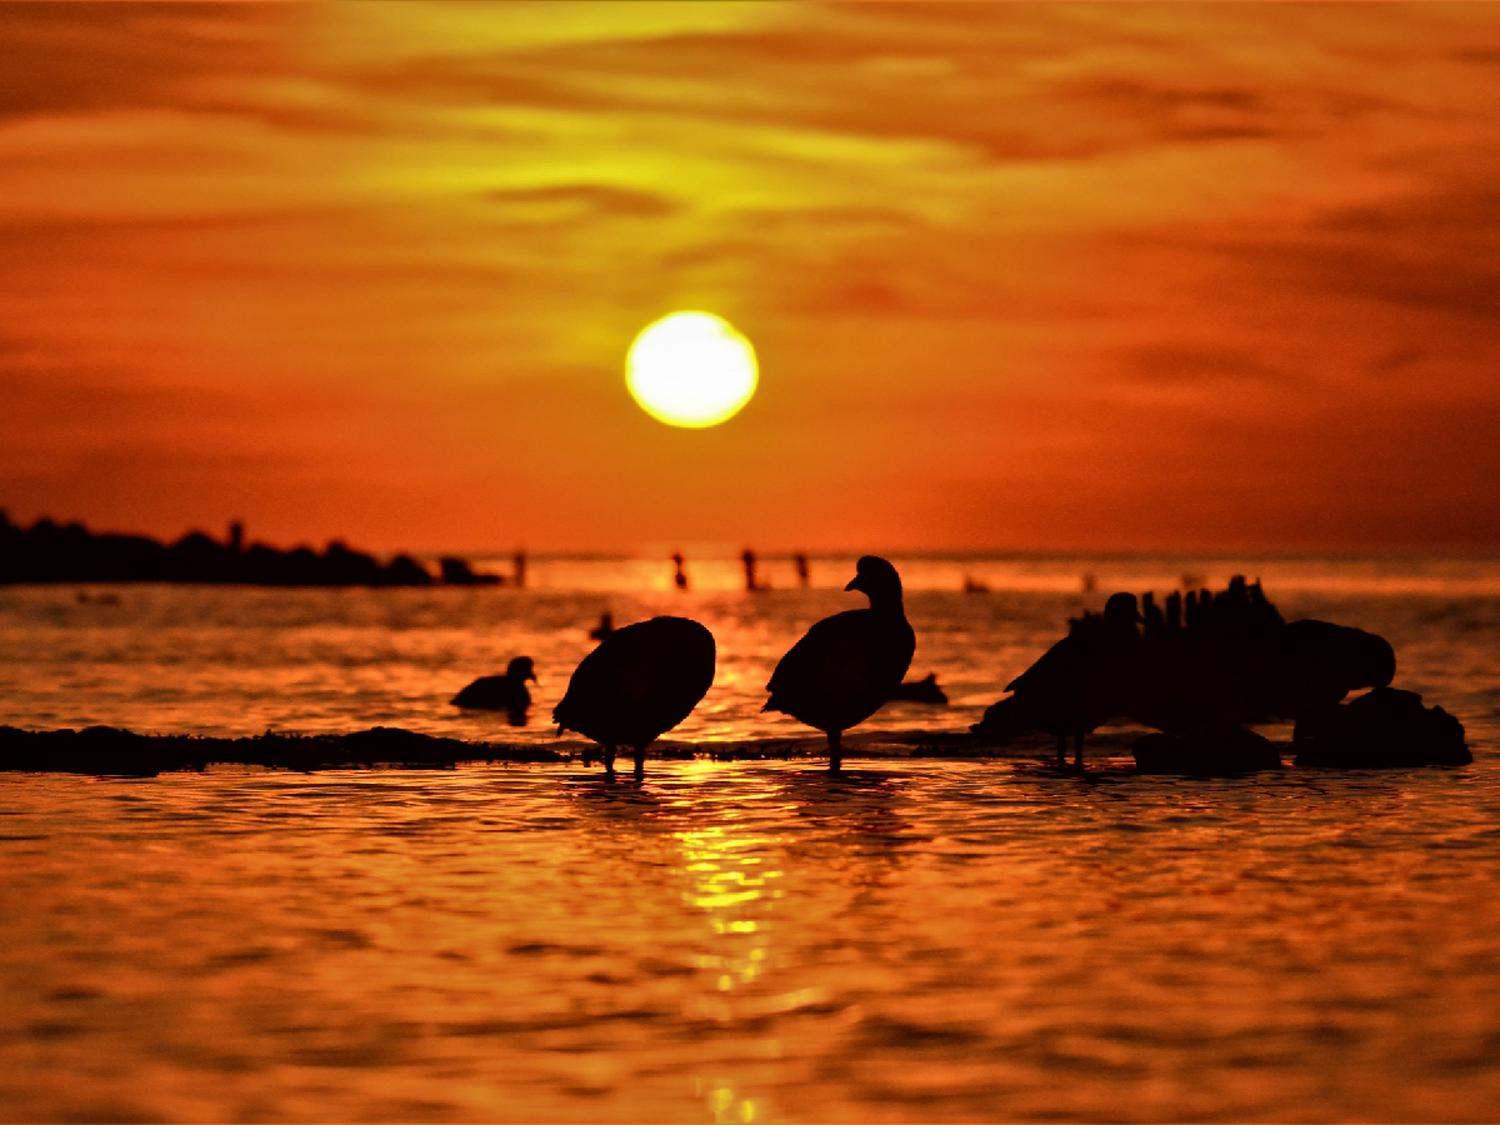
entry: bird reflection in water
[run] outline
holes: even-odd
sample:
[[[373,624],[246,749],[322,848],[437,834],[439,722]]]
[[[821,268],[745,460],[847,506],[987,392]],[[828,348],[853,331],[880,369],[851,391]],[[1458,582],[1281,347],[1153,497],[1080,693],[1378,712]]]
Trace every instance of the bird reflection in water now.
[[[840,771],[837,775],[820,770],[802,770],[783,775],[780,787],[792,810],[810,831],[803,841],[811,845],[833,845],[844,855],[896,858],[904,847],[923,838],[914,834],[912,824],[896,811],[895,803],[902,782],[897,776],[877,770]]]

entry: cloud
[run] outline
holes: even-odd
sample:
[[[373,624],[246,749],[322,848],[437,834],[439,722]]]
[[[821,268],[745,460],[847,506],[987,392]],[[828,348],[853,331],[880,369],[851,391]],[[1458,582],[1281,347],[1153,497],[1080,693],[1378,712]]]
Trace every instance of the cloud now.
[[[581,217],[660,218],[672,215],[678,210],[678,205],[662,194],[591,184],[558,185],[525,189],[503,189],[489,193],[487,198],[497,204],[510,216],[543,217],[553,221],[575,220]]]
[[[275,66],[275,32],[285,26],[278,12],[263,6],[87,3],[0,5],[0,42],[5,43],[6,65],[0,69],[0,118],[106,110],[177,107],[190,98],[195,83],[208,76],[268,73]]]

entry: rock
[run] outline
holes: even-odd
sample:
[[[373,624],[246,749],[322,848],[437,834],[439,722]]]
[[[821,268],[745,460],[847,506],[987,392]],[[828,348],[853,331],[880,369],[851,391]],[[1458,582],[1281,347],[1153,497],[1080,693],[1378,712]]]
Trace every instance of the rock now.
[[[1462,724],[1440,706],[1425,707],[1419,693],[1381,686],[1343,705],[1328,708],[1298,721],[1294,735],[1298,766],[1366,769],[1434,765],[1465,765],[1472,761]]]
[[[1270,740],[1237,724],[1227,721],[1215,721],[1198,726],[1180,734],[1155,733],[1144,736],[1134,743],[1132,749],[1139,772],[1213,776],[1233,776],[1268,769],[1282,769],[1281,753]]]

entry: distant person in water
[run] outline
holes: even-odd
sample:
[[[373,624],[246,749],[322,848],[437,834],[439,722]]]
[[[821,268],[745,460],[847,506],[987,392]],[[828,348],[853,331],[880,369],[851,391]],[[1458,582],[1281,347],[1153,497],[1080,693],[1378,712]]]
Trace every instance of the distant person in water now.
[[[908,669],[914,652],[915,635],[905,616],[900,577],[888,560],[866,555],[858,563],[856,575],[844,589],[864,592],[870,598],[870,608],[845,611],[817,622],[781,659],[767,686],[771,695],[762,710],[784,712],[827,735],[830,771],[839,771],[842,762],[841,733],[873,715],[895,693]]]
[[[606,611],[601,614],[599,624],[589,633],[590,639],[602,641],[615,631],[613,624],[612,614]]]
[[[799,552],[793,558],[794,565],[800,587],[807,588],[810,584],[810,569],[807,554]]]
[[[744,571],[745,589],[749,592],[758,592],[769,588],[760,582],[757,572],[757,555],[751,548],[747,547],[741,552],[741,559]]]
[[[714,679],[716,652],[712,633],[698,622],[676,616],[664,616],[618,628],[580,662],[553,714],[559,732],[573,730],[600,744],[606,775],[613,777],[616,753],[623,748],[633,751],[636,780],[643,778],[646,749],[657,738],[683,721],[707,692]],[[585,765],[592,764],[592,755],[585,756]]]
[[[527,720],[531,697],[526,685],[527,681],[537,682],[531,657],[522,656],[511,660],[505,674],[482,677],[473,681],[452,698],[451,704],[463,709],[504,711],[511,726],[524,726]]]
[[[682,590],[688,589],[689,585],[688,577],[685,571],[685,560],[682,552],[678,551],[671,556],[674,566],[674,583],[677,589]]]

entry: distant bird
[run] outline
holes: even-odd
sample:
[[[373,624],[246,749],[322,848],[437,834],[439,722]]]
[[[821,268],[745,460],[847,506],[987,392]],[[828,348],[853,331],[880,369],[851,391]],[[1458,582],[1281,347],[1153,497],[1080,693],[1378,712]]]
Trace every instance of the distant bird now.
[[[767,685],[771,696],[762,710],[783,712],[827,734],[830,771],[841,769],[841,733],[873,715],[893,694],[908,669],[915,649],[915,635],[904,614],[901,580],[895,568],[883,558],[867,555],[858,560],[856,576],[844,589],[862,591],[871,599],[869,608],[842,612],[817,622],[782,658]]]
[[[1074,740],[1075,768],[1082,768],[1084,738],[1102,723],[1125,713],[1133,698],[1135,663],[1141,642],[1138,626],[1141,621],[1137,600],[1132,593],[1116,593],[1107,600],[1102,616],[1090,614],[1075,622],[1069,633],[1005,688],[1014,695],[1005,710],[1009,719],[1056,736],[1058,765],[1066,764],[1066,746],[1069,736]]]
[[[891,693],[890,700],[938,705],[948,704],[948,697],[936,681],[936,672],[931,672],[922,680],[904,681]]]
[[[505,674],[480,677],[469,684],[450,700],[451,704],[464,709],[507,711],[512,725],[524,725],[531,700],[525,681],[536,681],[532,658],[523,656],[511,660]]]
[[[643,777],[646,747],[655,739],[684,720],[706,693],[714,680],[716,652],[712,633],[698,622],[675,616],[661,616],[614,630],[575,668],[566,692],[552,713],[559,732],[571,729],[600,744],[606,773],[613,777],[616,752],[625,747],[633,751],[636,779]],[[592,755],[585,756],[585,764],[592,764]]]

